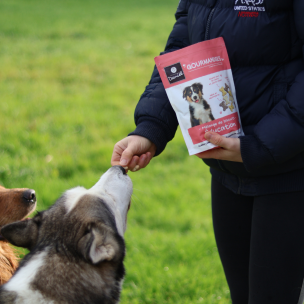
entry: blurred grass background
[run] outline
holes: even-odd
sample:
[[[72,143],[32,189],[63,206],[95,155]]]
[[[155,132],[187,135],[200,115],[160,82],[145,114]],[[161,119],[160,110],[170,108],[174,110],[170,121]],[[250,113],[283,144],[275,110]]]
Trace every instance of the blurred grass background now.
[[[110,166],[110,160],[114,144],[134,129],[133,112],[138,100],[150,78],[154,64],[153,58],[163,50],[174,21],[174,14],[179,0],[118,0],[114,2],[102,0],[1,0],[0,8],[0,183],[8,188],[27,187],[37,190],[38,210],[47,209],[66,189],[80,185],[90,188]],[[197,158],[189,156],[179,129],[175,139],[169,143],[164,153],[153,160],[145,170],[130,174],[134,184],[133,203],[129,214],[126,238],[127,250],[126,265],[127,273],[120,303],[222,303],[231,303],[228,289],[218,255],[212,228],[210,201],[210,176],[208,168]]]

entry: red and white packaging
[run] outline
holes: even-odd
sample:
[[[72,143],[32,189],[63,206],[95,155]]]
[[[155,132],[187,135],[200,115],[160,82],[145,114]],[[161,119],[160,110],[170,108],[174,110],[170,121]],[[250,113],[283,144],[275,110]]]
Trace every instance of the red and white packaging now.
[[[217,147],[204,139],[204,134],[208,131],[212,131],[217,133],[226,137],[238,137],[243,135],[235,92],[235,88],[229,60],[223,37],[201,42],[179,50],[156,57],[155,62],[157,67],[170,102],[175,112],[190,155],[196,154]]]

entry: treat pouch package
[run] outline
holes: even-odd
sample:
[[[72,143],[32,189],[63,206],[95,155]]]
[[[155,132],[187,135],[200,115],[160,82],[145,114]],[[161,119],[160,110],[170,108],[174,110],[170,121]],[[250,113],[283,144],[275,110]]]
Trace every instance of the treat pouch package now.
[[[204,134],[208,131],[212,131],[226,137],[238,137],[243,135],[235,92],[235,88],[228,55],[223,38],[217,38],[210,40],[201,42],[179,50],[156,57],[155,62],[170,102],[175,112],[190,155],[196,154],[217,147],[204,139]]]

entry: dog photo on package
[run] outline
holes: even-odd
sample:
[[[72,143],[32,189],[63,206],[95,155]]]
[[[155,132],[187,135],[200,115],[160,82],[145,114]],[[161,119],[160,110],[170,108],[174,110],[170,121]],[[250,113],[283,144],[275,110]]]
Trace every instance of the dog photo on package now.
[[[155,61],[170,102],[175,112],[190,155],[196,154],[217,147],[204,139],[204,134],[209,131],[215,132],[226,137],[238,137],[243,134],[236,97],[234,84],[229,59],[223,38],[217,38],[212,40],[201,42],[177,51],[156,57]]]

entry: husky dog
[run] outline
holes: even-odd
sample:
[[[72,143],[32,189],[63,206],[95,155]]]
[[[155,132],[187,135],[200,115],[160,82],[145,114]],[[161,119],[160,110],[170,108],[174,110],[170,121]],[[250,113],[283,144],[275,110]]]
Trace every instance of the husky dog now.
[[[121,286],[125,272],[123,262],[125,254],[125,246],[123,236],[126,229],[127,213],[129,208],[132,191],[132,182],[122,167],[114,166],[107,171],[93,187],[88,190],[82,187],[77,187],[67,191],[47,210],[39,213],[32,219],[17,222],[4,226],[1,230],[2,235],[15,246],[27,248],[31,251],[21,262],[19,267],[9,282],[0,287],[0,304],[7,304],[81,304],[115,304],[119,302]]]

